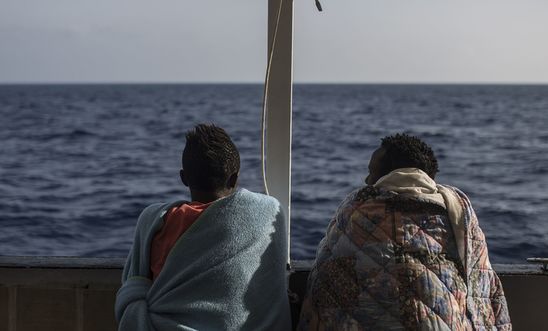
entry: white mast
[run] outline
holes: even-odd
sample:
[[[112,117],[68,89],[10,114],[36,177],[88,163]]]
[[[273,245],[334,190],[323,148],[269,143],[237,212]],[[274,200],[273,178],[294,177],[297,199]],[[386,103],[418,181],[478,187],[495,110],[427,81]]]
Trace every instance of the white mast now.
[[[268,9],[268,61],[267,76],[265,84],[265,116],[264,123],[266,131],[264,138],[264,151],[266,160],[265,169],[265,183],[268,188],[268,193],[280,201],[287,219],[287,232],[289,237],[290,223],[291,181],[291,151],[292,111],[293,55],[293,0],[269,0]]]

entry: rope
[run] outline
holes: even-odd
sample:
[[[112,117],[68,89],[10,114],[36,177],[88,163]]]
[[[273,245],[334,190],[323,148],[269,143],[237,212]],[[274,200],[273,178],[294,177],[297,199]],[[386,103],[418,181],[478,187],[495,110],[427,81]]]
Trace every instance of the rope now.
[[[263,96],[263,106],[261,126],[261,159],[262,175],[265,194],[269,195],[268,185],[266,177],[266,168],[265,147],[266,121],[266,117],[268,109],[267,105],[268,99],[269,84],[270,80],[271,69],[274,52],[276,45],[278,32],[283,4],[284,0],[280,0],[279,8],[278,9],[276,19],[276,23],[270,47],[270,52],[268,57],[268,61],[266,70],[264,87]]]

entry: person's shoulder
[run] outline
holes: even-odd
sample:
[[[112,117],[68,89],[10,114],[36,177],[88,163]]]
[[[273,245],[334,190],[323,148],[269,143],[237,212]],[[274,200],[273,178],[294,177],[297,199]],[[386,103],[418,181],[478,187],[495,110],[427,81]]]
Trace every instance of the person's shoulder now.
[[[447,189],[448,189],[454,192],[461,198],[468,200],[469,200],[468,196],[459,188],[451,185],[443,184],[439,184],[437,185]]]
[[[284,212],[283,211],[280,202],[274,197],[264,194],[250,191],[246,189],[241,188],[236,192],[234,193],[231,200],[234,202],[238,209],[247,210],[254,213],[274,216]]]
[[[163,217],[165,213],[169,210],[171,206],[177,205],[182,202],[176,201],[178,202],[158,203],[154,203],[144,208],[140,214],[137,224],[137,228],[142,229],[150,228],[153,224],[159,217]]]
[[[254,192],[248,190],[244,188],[240,188],[236,193],[238,195],[239,199],[250,202],[254,203],[258,203],[268,205],[279,205],[280,203],[275,197],[267,195],[262,193]]]
[[[393,196],[390,192],[382,190],[374,186],[370,185],[367,185],[357,190],[352,193],[353,199],[358,201],[365,202],[371,200],[387,199]]]
[[[354,210],[358,208],[364,210],[368,208],[373,208],[377,209],[381,206],[391,202],[395,195],[391,192],[380,189],[371,185],[367,185],[354,190],[348,194],[342,201],[337,208],[336,215],[347,215],[349,211]]]
[[[160,203],[154,203],[149,205],[143,209],[139,217],[139,219],[140,219],[148,218],[156,216],[158,213],[162,213],[160,212],[167,207],[165,206],[170,204],[168,203],[164,203],[158,202]]]
[[[368,185],[356,189],[346,195],[340,203],[336,211],[336,215],[345,214],[347,210],[351,210],[355,209],[359,205],[364,205],[370,202],[378,199],[382,196],[382,192],[372,186]]]

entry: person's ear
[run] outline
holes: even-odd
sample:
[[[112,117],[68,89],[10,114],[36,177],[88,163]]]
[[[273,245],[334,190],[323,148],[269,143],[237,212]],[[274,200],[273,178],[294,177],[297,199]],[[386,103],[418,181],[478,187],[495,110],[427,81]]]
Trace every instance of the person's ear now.
[[[227,184],[227,188],[233,189],[232,188],[236,187],[239,175],[239,173],[237,172],[235,173],[233,173],[228,179]]]
[[[186,174],[184,170],[182,168],[180,171],[180,177],[181,181],[184,185],[188,187],[188,180],[186,178]]]

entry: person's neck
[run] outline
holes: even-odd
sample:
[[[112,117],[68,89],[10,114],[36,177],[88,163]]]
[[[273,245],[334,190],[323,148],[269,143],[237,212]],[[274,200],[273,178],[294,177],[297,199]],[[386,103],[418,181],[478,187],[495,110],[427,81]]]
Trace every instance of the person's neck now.
[[[231,194],[234,190],[235,189],[228,189],[217,191],[203,191],[192,189],[190,189],[191,197],[192,201],[203,203],[209,203],[224,197]]]

